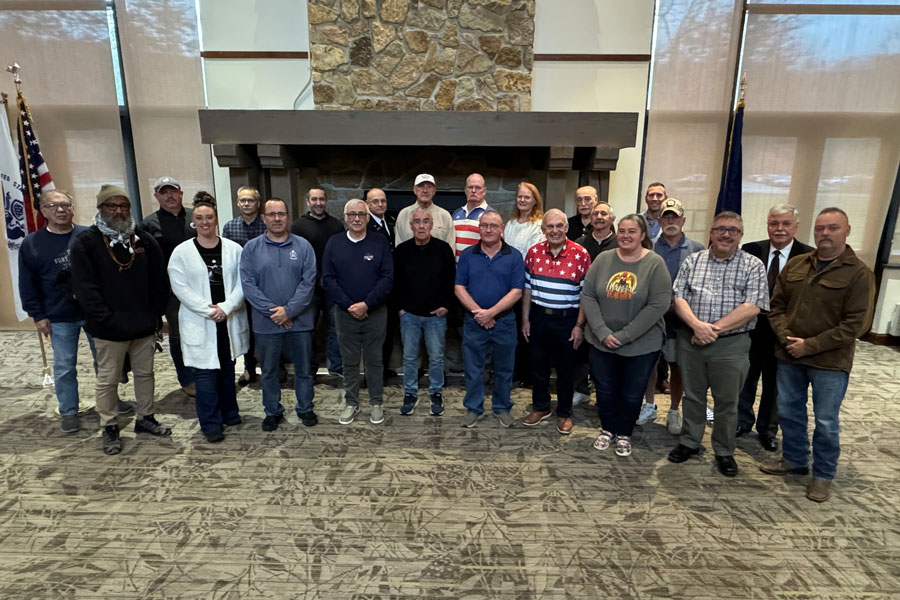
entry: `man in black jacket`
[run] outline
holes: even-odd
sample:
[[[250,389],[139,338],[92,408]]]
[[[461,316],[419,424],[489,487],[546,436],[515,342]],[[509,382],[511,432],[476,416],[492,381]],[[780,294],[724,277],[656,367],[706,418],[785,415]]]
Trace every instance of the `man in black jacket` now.
[[[170,436],[171,430],[160,425],[153,416],[154,380],[153,361],[155,332],[166,305],[169,294],[163,255],[158,245],[150,234],[136,229],[130,213],[130,201],[125,190],[106,183],[97,195],[98,213],[92,226],[75,240],[71,253],[73,292],[85,315],[85,330],[94,338],[98,368],[96,382],[96,405],[103,431],[103,451],[107,454],[118,454],[122,448],[117,421],[117,388],[126,354],[130,355],[136,402],[135,432],[163,436]]]
[[[161,249],[164,259],[164,266],[167,267],[169,259],[176,246],[186,240],[197,236],[192,224],[192,209],[182,206],[183,192],[178,181],[171,177],[166,176],[158,178],[154,185],[154,195],[161,208],[147,216],[141,222],[141,228],[151,234]],[[178,315],[180,303],[174,293],[170,293],[165,312],[165,316],[168,327],[168,337],[170,354],[175,367],[178,381],[186,395],[193,397],[195,393],[193,368],[184,366],[181,348]]]
[[[776,383],[777,361],[774,354],[776,339],[767,317],[761,313],[757,319],[756,327],[751,333],[750,366],[745,382],[739,397],[737,437],[749,433],[755,424],[760,443],[765,450],[773,452],[778,449],[776,439],[778,424],[776,403]],[[766,265],[770,299],[773,293],[777,275],[790,258],[813,251],[814,249],[794,239],[799,223],[799,212],[794,206],[787,204],[777,204],[770,209],[767,218],[768,239],[744,244],[742,249],[761,260]],[[754,406],[759,377],[762,376],[762,389],[758,411],[754,417]]]
[[[329,372],[335,374],[342,374],[342,361],[337,338],[333,313],[333,305],[327,297],[322,286],[322,259],[326,243],[331,236],[344,231],[344,226],[342,222],[328,214],[326,193],[323,188],[313,187],[308,190],[307,197],[308,212],[291,223],[290,232],[307,240],[312,246],[315,254],[317,274],[316,287],[314,298],[314,323],[318,324],[322,312],[327,321],[326,348],[326,365]],[[314,365],[313,374],[318,367]]]

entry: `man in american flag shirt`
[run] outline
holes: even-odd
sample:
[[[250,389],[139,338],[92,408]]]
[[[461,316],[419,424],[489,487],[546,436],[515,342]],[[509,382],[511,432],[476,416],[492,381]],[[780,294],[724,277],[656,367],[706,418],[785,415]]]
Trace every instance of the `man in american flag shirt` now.
[[[543,215],[542,228],[546,240],[531,247],[525,257],[526,280],[522,303],[522,333],[531,343],[531,364],[533,381],[532,410],[522,422],[527,426],[534,426],[551,417],[549,385],[551,367],[555,367],[557,374],[557,431],[565,436],[573,430],[572,409],[576,356],[582,343],[585,318],[580,299],[584,279],[591,264],[590,256],[583,247],[567,238],[568,221],[564,213],[557,209],[550,209]]]

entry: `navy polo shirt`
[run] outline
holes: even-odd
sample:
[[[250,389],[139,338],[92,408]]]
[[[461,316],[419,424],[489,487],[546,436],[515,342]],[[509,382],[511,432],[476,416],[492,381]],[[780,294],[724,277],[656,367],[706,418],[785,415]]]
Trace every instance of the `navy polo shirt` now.
[[[525,271],[523,257],[519,251],[503,242],[500,250],[491,258],[484,253],[480,242],[463,251],[459,259],[456,274],[456,285],[462,285],[477,304],[484,309],[492,307],[514,288],[522,290],[525,284]]]

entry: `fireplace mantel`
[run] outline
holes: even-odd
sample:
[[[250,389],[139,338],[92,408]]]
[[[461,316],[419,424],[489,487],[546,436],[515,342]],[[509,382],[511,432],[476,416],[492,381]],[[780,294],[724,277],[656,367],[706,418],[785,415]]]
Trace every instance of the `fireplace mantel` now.
[[[330,174],[321,172],[323,152],[332,157],[335,151],[347,151],[349,156],[359,159],[368,151],[382,153],[395,149],[398,156],[418,152],[463,153],[468,159],[478,155],[494,166],[508,157],[510,165],[518,160],[518,166],[510,169],[510,177],[518,177],[527,169],[527,176],[546,191],[547,206],[560,206],[564,199],[566,177],[573,171],[602,190],[605,174],[615,169],[620,149],[636,146],[638,113],[387,111],[200,110],[199,114],[202,142],[211,144],[219,165],[230,169],[232,190],[244,184],[259,188],[264,196],[289,198],[298,210],[304,186]],[[383,173],[382,181],[366,179],[366,183],[379,187],[389,185],[411,190],[410,174],[402,168],[395,173]],[[459,174],[448,172],[445,177],[438,177],[438,188],[461,189]],[[494,168],[499,190],[506,190],[502,167]],[[429,167],[437,176],[441,168]],[[340,169],[347,180],[346,165]]]

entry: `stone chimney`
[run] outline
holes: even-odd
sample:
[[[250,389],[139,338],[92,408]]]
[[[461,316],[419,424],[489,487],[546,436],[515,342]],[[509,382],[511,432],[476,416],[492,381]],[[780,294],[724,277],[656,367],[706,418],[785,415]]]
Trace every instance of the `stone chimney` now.
[[[532,73],[535,0],[308,0],[310,52],[315,108],[320,109],[502,111],[530,111]]]

